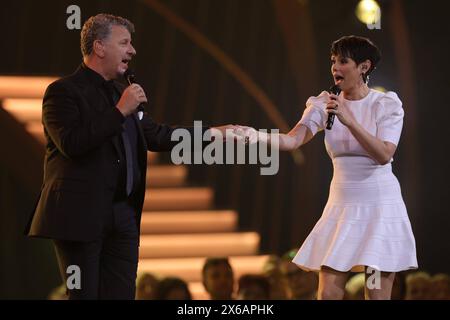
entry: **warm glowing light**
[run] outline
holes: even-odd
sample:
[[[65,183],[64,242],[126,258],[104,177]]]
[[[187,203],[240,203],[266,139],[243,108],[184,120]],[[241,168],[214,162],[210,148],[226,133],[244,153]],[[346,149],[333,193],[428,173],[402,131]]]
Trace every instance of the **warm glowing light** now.
[[[17,76],[0,76],[0,98],[41,98],[44,94],[45,90],[49,84],[58,78],[46,77],[29,77],[25,76],[21,77]]]
[[[383,93],[387,92],[386,88],[385,88],[381,86],[375,86],[373,87],[372,88],[372,89],[383,92]]]
[[[361,0],[358,4],[356,10],[356,15],[360,21],[366,24],[374,24],[376,23],[380,20],[381,16],[381,10],[379,4],[374,0]]]

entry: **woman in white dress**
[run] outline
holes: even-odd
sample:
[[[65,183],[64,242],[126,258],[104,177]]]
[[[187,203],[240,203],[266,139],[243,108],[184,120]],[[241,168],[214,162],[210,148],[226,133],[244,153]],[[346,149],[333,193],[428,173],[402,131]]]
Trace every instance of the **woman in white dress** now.
[[[398,181],[392,172],[391,164],[401,133],[404,113],[401,102],[395,92],[383,93],[369,88],[367,84],[369,75],[375,68],[380,59],[380,51],[367,37],[346,36],[334,42],[331,47],[331,71],[335,83],[343,91],[337,96],[324,91],[319,96],[308,98],[302,118],[288,134],[265,134],[249,127],[239,126],[235,133],[246,136],[252,144],[258,141],[269,143],[277,142],[280,150],[293,150],[310,141],[317,132],[325,129],[329,113],[336,116],[331,130],[325,130],[325,146],[335,168],[330,187],[329,198],[321,217],[292,261],[302,269],[319,272],[318,299],[342,299],[350,271],[357,272],[366,271],[365,299],[390,299],[395,272],[417,268],[415,241]]]

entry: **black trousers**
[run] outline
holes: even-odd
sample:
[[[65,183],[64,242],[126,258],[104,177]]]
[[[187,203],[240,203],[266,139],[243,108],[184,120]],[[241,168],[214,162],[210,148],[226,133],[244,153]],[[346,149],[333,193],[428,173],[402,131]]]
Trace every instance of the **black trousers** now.
[[[114,203],[112,212],[106,219],[102,239],[91,242],[81,242],[58,240],[54,240],[59,267],[63,280],[66,284],[69,300],[102,299],[116,299],[131,300],[135,298],[135,284],[137,273],[139,237],[136,221],[136,214],[133,208],[126,202]],[[74,267],[69,266],[79,266],[81,289],[74,288]]]

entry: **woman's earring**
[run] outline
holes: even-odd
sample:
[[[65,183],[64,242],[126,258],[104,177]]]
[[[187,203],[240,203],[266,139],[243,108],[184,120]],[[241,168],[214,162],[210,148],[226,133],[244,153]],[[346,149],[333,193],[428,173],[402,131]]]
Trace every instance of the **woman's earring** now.
[[[364,83],[367,84],[368,84],[369,80],[369,75],[365,74],[367,73],[362,73],[362,78]]]

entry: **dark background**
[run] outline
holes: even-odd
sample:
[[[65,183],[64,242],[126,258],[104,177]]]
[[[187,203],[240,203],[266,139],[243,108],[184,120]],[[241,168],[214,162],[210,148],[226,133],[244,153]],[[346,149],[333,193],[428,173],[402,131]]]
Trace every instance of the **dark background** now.
[[[300,119],[306,99],[329,87],[331,83],[329,56],[330,43],[341,36],[352,34],[370,37],[384,53],[381,63],[371,78],[370,86],[380,86],[398,93],[404,104],[405,118],[403,134],[393,162],[394,171],[400,182],[416,239],[419,268],[431,272],[450,272],[450,220],[446,200],[449,195],[446,151],[448,147],[447,118],[449,104],[446,95],[449,85],[449,28],[445,1],[400,0],[378,1],[382,8],[381,29],[370,30],[356,19],[354,9],[359,1],[303,0],[159,0],[173,13],[196,28],[240,66],[269,97],[291,128]],[[123,16],[132,21],[137,29],[132,39],[138,53],[133,62],[138,79],[150,97],[150,111],[157,121],[173,124],[192,125],[195,119],[210,125],[237,123],[262,128],[277,128],[258,103],[222,65],[150,6],[154,1],[43,1],[18,0],[2,2],[0,16],[2,35],[0,75],[68,75],[80,64],[79,31],[66,29],[66,8],[73,3],[81,8],[82,24],[90,16],[102,12]],[[306,160],[303,165],[297,165],[289,153],[281,153],[279,174],[272,176],[260,176],[258,165],[217,166],[196,165],[190,167],[191,184],[214,186],[216,207],[238,209],[241,230],[253,230],[262,234],[261,253],[282,253],[301,244],[319,217],[327,199],[332,167],[323,145],[323,132],[301,150]],[[2,113],[0,166],[0,298],[43,298],[59,281],[53,250],[48,241],[26,239],[21,233],[30,213],[42,175],[42,151],[39,146],[23,147],[23,134],[9,130],[7,116]],[[33,167],[32,178],[20,174],[20,165]]]

